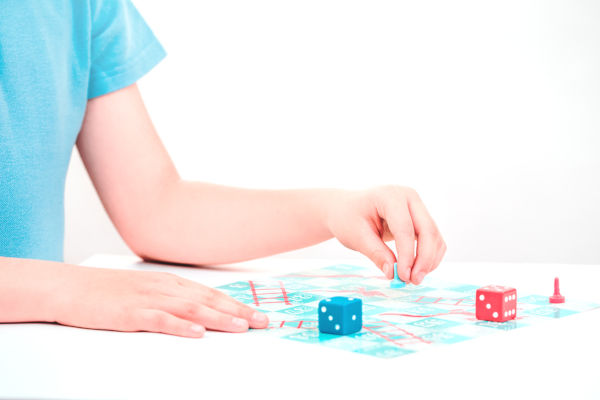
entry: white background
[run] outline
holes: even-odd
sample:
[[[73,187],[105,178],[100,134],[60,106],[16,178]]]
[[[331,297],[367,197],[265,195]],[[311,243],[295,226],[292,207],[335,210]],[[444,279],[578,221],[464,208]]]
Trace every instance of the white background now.
[[[265,188],[332,187],[362,188],[385,183],[408,185],[418,190],[448,242],[447,261],[508,261],[600,264],[600,57],[600,4],[592,1],[419,1],[336,1],[324,0],[182,1],[137,0],[138,7],[170,55],[139,83],[155,125],[183,177],[223,184]],[[97,252],[128,252],[104,213],[76,154],[68,177],[65,259],[75,263]],[[349,258],[356,255],[332,241],[294,255]]]

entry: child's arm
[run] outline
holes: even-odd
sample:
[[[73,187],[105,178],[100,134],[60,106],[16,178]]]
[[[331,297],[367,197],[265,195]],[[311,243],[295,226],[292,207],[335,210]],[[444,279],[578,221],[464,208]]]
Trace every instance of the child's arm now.
[[[80,327],[124,331],[151,331],[189,337],[202,337],[206,328],[231,332],[247,331],[248,327],[263,328],[269,323],[266,316],[216,290],[168,273],[103,269],[76,266],[54,262],[0,257],[0,322],[53,322]]]
[[[83,160],[109,216],[128,245],[139,255],[145,258],[171,262],[198,264],[213,264],[239,261],[273,254],[312,245],[335,236],[345,245],[366,255],[391,278],[396,257],[383,241],[395,240],[398,257],[398,271],[401,279],[419,284],[424,276],[438,265],[445,251],[445,244],[435,224],[414,190],[397,186],[377,188],[369,191],[315,190],[249,190],[181,180],[153,127],[136,85],[90,100],[77,144]],[[416,260],[414,256],[415,238],[418,242]]]

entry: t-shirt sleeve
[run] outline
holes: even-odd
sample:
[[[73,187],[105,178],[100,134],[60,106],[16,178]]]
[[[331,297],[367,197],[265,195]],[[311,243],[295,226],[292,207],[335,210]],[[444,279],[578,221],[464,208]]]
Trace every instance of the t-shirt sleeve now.
[[[91,45],[90,72],[88,90],[88,99],[112,92],[133,84],[154,67],[167,54],[151,30],[130,0],[91,0]]]

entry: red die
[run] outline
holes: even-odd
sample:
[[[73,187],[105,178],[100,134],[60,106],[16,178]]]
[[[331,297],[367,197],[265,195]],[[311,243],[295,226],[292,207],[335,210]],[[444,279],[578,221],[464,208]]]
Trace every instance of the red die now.
[[[476,291],[476,318],[480,320],[484,320],[496,322],[502,322],[516,318],[517,297],[516,294],[516,289],[502,286],[490,285],[481,288]]]

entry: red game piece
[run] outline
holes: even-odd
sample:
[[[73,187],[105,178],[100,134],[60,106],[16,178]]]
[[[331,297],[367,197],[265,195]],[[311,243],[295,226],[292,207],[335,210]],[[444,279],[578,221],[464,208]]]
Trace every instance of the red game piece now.
[[[476,311],[476,319],[497,322],[504,322],[516,318],[517,300],[516,289],[497,285],[490,285],[476,290],[476,297],[475,301]]]
[[[552,303],[563,303],[565,302],[565,298],[564,296],[560,294],[559,283],[559,279],[557,276],[554,281],[554,293],[553,295],[549,297],[549,302]]]

